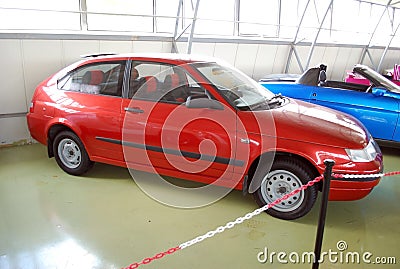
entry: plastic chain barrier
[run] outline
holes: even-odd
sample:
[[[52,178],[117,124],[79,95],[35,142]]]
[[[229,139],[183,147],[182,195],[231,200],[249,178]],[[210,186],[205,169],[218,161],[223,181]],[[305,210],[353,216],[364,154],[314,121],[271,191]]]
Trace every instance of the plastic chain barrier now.
[[[234,226],[252,218],[257,215],[258,215],[272,207],[315,184],[323,179],[323,176],[320,176],[308,182],[308,183],[277,199],[273,202],[265,205],[241,217],[239,217],[235,220],[227,223],[226,224],[193,239],[183,243],[176,247],[171,248],[164,252],[160,252],[152,257],[146,258],[139,262],[133,263],[123,269],[132,269],[137,268],[141,265],[145,265],[155,260],[160,259],[164,257],[169,254],[172,254],[187,247],[191,246],[204,240],[212,237],[219,233],[223,232],[227,229],[233,228]],[[400,171],[393,172],[374,174],[363,175],[343,174],[332,174],[332,178],[367,178],[382,177],[387,176],[400,175]]]
[[[400,175],[400,171],[396,171],[392,172],[383,173],[373,174],[357,174],[359,175],[353,174],[332,174],[332,177],[337,178],[373,178],[391,176],[396,175]]]
[[[160,252],[152,257],[146,258],[139,262],[133,263],[124,269],[132,269],[137,268],[141,265],[147,264],[155,260],[160,259],[164,257],[177,251],[193,245],[202,241],[207,238],[214,237],[217,233],[221,233],[227,229],[233,228],[234,226],[254,217],[255,216],[260,214],[266,210],[278,204],[296,194],[304,190],[318,182],[322,180],[324,176],[320,176],[310,181],[306,184],[281,197],[277,199],[273,202],[265,205],[241,217],[238,217],[235,221],[229,222],[225,226],[220,226],[214,230],[206,233],[193,239],[183,243],[176,247],[171,248],[164,252]]]

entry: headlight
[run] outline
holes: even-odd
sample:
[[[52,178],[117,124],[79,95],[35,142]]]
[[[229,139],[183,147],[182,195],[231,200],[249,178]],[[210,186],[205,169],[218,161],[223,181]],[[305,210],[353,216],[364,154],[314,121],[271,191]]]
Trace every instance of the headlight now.
[[[371,138],[368,144],[365,148],[360,150],[346,149],[346,152],[351,160],[354,162],[367,162],[371,161],[375,159],[378,153],[377,148],[379,151],[379,148],[375,145],[375,141]]]

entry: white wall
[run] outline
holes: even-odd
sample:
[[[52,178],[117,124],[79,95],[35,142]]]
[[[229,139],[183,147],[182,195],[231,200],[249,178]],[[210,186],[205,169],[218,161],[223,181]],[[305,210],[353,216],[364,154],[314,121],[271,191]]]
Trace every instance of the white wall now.
[[[1,86],[0,91],[0,145],[21,144],[32,142],[26,124],[25,115],[28,110],[31,98],[35,88],[41,81],[60,69],[80,59],[80,55],[89,53],[108,52],[126,53],[133,52],[170,52],[172,43],[168,41],[111,40],[77,40],[17,39],[0,39],[1,70],[0,75]],[[212,56],[223,59],[257,80],[268,74],[275,73],[284,73],[289,52],[290,46],[278,44],[242,43],[234,41],[231,42],[193,42],[192,53]],[[316,66],[324,62],[328,67],[328,79],[335,80],[344,80],[347,70],[351,70],[353,65],[359,62],[363,49],[359,48],[323,46],[316,46],[309,66]],[[382,69],[391,68],[400,62],[400,54],[398,50],[388,50]],[[304,66],[309,52],[309,47],[298,45],[296,50]],[[376,66],[379,62],[383,49],[371,49],[370,53]],[[300,69],[294,56],[289,66],[289,73],[300,73]],[[180,41],[177,45],[179,51],[186,52],[186,43]],[[364,64],[371,65],[369,57],[365,57]]]

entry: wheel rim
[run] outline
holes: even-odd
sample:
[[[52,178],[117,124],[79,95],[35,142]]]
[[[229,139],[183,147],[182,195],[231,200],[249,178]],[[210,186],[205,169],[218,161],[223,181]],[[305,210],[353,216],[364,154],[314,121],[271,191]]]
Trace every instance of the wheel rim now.
[[[268,203],[270,203],[300,187],[302,184],[301,180],[294,174],[285,170],[276,170],[267,174],[264,178],[261,185],[261,193],[264,200]],[[283,212],[287,212],[292,211],[298,208],[302,203],[304,199],[304,191],[300,191],[300,192],[292,196],[288,199],[273,207],[273,209]]]
[[[59,156],[62,163],[67,167],[71,169],[73,169],[77,168],[80,164],[82,159],[81,158],[81,151],[78,145],[72,140],[68,138],[66,138],[61,140],[58,146],[58,156]]]

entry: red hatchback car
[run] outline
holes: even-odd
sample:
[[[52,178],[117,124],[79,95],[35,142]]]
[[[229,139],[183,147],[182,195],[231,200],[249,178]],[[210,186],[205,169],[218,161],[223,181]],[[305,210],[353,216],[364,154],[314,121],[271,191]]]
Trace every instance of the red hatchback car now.
[[[92,55],[67,67],[44,81],[36,88],[27,117],[29,129],[33,138],[47,146],[49,157],[54,157],[61,168],[69,174],[80,175],[88,171],[95,161],[211,184],[234,188],[252,193],[257,203],[262,206],[288,193],[323,173],[325,159],[333,159],[336,163],[332,172],[340,174],[374,174],[382,171],[382,155],[379,148],[363,125],[347,114],[273,94],[244,74],[232,67],[215,59],[176,54],[123,54],[119,55]],[[267,211],[271,215],[284,219],[295,219],[309,212],[316,199],[319,186],[312,186]],[[354,200],[363,198],[378,184],[379,178],[332,180],[330,194],[330,200]]]

